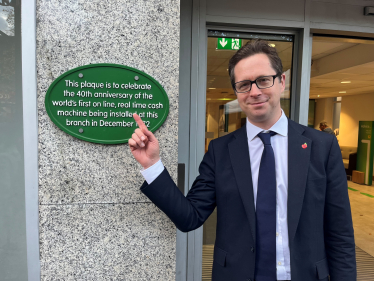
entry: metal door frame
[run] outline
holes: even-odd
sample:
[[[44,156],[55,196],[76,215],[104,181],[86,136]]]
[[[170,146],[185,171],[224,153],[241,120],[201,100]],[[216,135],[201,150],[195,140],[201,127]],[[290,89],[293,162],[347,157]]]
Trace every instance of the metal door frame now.
[[[22,87],[23,109],[24,154],[25,186],[26,230],[27,251],[28,281],[35,281],[40,280],[40,276],[39,239],[38,180],[38,137],[37,102],[37,95],[36,54],[36,0],[31,0],[27,1],[22,1],[22,58]]]

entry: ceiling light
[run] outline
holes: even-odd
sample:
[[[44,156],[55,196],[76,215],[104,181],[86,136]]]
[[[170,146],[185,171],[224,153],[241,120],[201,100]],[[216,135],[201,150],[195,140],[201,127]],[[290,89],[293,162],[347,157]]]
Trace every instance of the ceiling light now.
[[[208,88],[211,90],[217,89],[215,88]]]
[[[320,97],[320,95],[316,96],[319,97]]]
[[[275,47],[275,44],[267,44],[271,47]]]
[[[339,91],[339,93],[343,94],[347,92],[345,91]]]
[[[341,81],[341,83],[351,83],[351,81]]]

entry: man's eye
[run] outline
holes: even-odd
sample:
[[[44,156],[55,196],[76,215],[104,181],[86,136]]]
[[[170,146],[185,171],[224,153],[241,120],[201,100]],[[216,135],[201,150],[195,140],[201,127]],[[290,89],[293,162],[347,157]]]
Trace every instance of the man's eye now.
[[[248,89],[246,88],[250,87],[250,83],[248,82],[244,82],[238,85],[239,87],[239,89]]]
[[[260,83],[266,83],[270,82],[270,78],[268,77],[264,77],[257,79],[257,82]]]

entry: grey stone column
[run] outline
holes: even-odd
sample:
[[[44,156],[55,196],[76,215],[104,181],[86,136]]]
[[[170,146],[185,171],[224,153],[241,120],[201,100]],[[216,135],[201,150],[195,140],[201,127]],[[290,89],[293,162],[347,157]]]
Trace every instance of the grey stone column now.
[[[41,280],[175,280],[175,263],[176,229],[166,216],[138,190],[143,181],[140,171],[140,167],[133,158],[127,144],[119,145],[100,145],[79,140],[65,133],[52,123],[45,110],[44,100],[47,89],[58,76],[73,68],[92,63],[116,63],[136,68],[154,77],[164,88],[170,99],[170,112],[165,124],[154,133],[160,142],[162,160],[176,181],[177,156],[179,45],[179,0],[39,0],[37,4],[37,66],[39,141],[39,188]]]

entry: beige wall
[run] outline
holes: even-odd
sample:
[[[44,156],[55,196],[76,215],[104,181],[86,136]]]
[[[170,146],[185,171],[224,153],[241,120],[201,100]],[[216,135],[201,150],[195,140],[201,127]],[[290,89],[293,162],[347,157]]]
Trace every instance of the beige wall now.
[[[205,147],[205,151],[207,151],[210,141],[214,139],[219,137],[218,133],[219,129],[219,123],[220,119],[219,110],[219,106],[224,104],[227,102],[211,102],[207,103],[206,111],[207,117],[206,115],[207,121],[206,128],[206,132],[213,133],[214,137],[213,138],[207,137],[206,136]]]
[[[221,131],[219,134],[219,128],[221,120],[219,119],[223,116],[220,116],[219,107],[227,103],[227,101],[216,101],[212,102],[208,102],[206,109],[206,116],[207,120],[206,129],[207,134],[206,135],[205,148],[207,152],[210,141],[223,135]],[[238,112],[229,114],[228,125],[228,132],[232,132],[236,130],[241,127],[241,123],[242,113]],[[213,138],[209,137],[213,135]]]
[[[315,117],[314,126],[315,129],[319,130],[319,123],[323,120],[327,122],[330,127],[332,126],[333,118],[333,114],[334,98],[326,98],[322,99],[316,99]]]
[[[360,95],[346,96],[342,97],[341,107],[340,124],[339,144],[343,146],[357,146],[358,130],[358,121],[374,121],[374,93],[370,94],[364,94]]]

